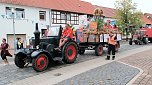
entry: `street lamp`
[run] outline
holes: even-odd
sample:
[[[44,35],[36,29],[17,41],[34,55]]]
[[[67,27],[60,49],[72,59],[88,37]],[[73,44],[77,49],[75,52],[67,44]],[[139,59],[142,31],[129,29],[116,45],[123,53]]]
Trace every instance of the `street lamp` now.
[[[13,22],[13,28],[14,40],[14,53],[16,50],[16,43],[15,30],[15,20],[14,22],[15,15],[14,17],[15,12],[15,8],[13,7],[11,10],[12,14],[13,18],[12,16]]]
[[[127,20],[128,16],[128,12],[126,10],[125,12],[125,25],[126,37],[126,41],[128,41],[128,18]]]

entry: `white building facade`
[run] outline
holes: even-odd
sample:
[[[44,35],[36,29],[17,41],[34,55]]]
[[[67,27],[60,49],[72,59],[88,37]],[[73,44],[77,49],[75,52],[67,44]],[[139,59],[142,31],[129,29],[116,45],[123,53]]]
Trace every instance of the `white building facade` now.
[[[15,8],[14,15],[14,25],[16,37],[20,37],[21,39],[24,43],[24,45],[28,44],[28,41],[27,41],[29,38],[34,36],[33,33],[35,30],[35,23],[38,23],[39,24],[39,28],[44,28],[47,26],[45,25],[50,25],[51,23],[51,19],[49,13],[50,15],[51,10],[47,9],[31,7],[15,5],[10,4],[0,3],[0,10],[1,8],[0,13],[0,40],[1,42],[2,38],[6,38],[8,42],[9,43],[11,48],[13,48],[14,44],[13,45],[14,40],[13,35],[13,15],[11,9],[14,8]]]
[[[25,6],[9,4],[4,3],[0,3],[0,36],[0,40],[1,42],[2,38],[6,38],[8,43],[10,46],[10,48],[12,48],[14,47],[13,24],[13,17],[12,10],[10,9],[14,8],[15,9],[14,14],[14,26],[15,30],[16,38],[18,37],[21,38],[21,39],[25,46],[29,44],[29,39],[34,36],[33,32],[35,31],[35,24],[38,23],[39,27],[39,31],[43,32],[41,31],[44,29],[46,29],[46,25],[51,25],[49,26],[58,25],[65,25],[65,23],[70,23],[77,26],[79,25],[79,16],[82,15],[86,15],[88,14],[77,13],[73,12],[63,11],[48,9],[35,7]],[[113,20],[114,19],[106,18],[105,17],[105,21],[109,20]]]

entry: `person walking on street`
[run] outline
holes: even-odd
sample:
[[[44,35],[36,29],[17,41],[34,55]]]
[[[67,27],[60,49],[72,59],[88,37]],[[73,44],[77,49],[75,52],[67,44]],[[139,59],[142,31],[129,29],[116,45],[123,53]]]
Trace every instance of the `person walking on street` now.
[[[115,35],[111,32],[109,33],[108,44],[108,54],[106,60],[110,60],[110,55],[112,51],[112,60],[116,59],[115,58],[115,45],[117,44],[117,40],[116,35]]]
[[[6,44],[6,40],[7,39],[3,38],[2,43],[0,47],[1,51],[1,57],[4,61],[5,64],[3,65],[8,65],[9,63],[6,56],[8,56],[12,57],[13,56],[9,53],[8,48],[9,46],[7,42]]]

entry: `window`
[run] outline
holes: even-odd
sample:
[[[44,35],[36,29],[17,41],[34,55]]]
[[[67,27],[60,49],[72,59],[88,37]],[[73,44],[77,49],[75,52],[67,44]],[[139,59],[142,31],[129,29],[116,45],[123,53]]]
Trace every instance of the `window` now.
[[[46,11],[39,11],[39,16],[40,20],[46,20]]]
[[[6,12],[7,18],[13,18],[13,15],[11,11],[12,8],[10,7],[6,7]]]
[[[21,19],[25,18],[25,16],[24,9],[18,8],[16,8],[16,17],[17,19]]]
[[[78,14],[73,13],[69,13],[68,11],[68,13],[66,12],[52,11],[52,20],[53,24],[61,24],[70,23],[76,25],[78,25],[79,17],[78,19]]]
[[[64,20],[66,19],[66,13],[62,12],[61,13],[61,19]]]
[[[18,19],[22,19],[25,18],[25,14],[24,9],[20,8],[15,8],[14,18]],[[12,7],[6,7],[6,12],[7,18],[13,18],[13,17],[12,10],[11,12]]]
[[[69,13],[67,15],[67,21],[70,21],[71,19],[71,17]]]
[[[79,23],[78,14],[73,14],[72,12],[71,17],[71,24],[78,24]]]

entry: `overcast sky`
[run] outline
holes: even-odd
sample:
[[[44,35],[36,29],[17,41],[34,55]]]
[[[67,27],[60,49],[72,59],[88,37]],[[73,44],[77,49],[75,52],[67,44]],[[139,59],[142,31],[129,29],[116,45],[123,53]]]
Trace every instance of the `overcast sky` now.
[[[137,9],[140,10],[145,13],[152,13],[152,0],[131,0],[135,3],[137,3]],[[114,4],[116,0],[81,0],[84,1],[90,2],[94,5],[97,5],[107,7],[114,8],[115,7]]]

